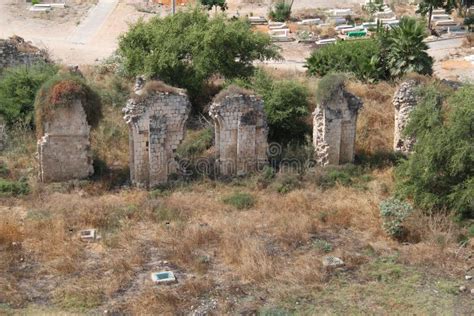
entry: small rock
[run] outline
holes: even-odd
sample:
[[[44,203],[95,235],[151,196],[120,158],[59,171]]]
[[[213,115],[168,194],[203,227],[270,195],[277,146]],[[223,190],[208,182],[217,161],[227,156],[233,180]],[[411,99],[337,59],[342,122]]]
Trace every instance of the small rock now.
[[[344,266],[344,263],[340,258],[332,256],[325,256],[322,261],[324,267],[339,267]]]
[[[466,275],[465,278],[466,280],[470,280],[474,277],[470,275]]]
[[[473,289],[472,288],[470,292],[473,296],[474,294],[474,288]]]
[[[460,292],[464,292],[468,289],[464,286],[460,286],[459,289]]]

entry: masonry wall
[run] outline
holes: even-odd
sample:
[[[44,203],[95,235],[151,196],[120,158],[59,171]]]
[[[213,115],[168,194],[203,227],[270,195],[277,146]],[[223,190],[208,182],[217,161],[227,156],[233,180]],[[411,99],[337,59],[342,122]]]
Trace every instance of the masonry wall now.
[[[332,99],[324,104],[318,104],[313,114],[313,142],[315,149],[315,156],[316,162],[320,165],[337,165],[352,162],[354,157],[357,118],[359,109],[362,107],[362,102],[355,96],[341,89]]]
[[[47,57],[45,52],[33,46],[20,37],[16,36],[7,39],[0,39],[0,70],[3,68],[18,65],[29,65],[39,61],[47,61]]]
[[[152,187],[167,181],[170,174],[177,171],[177,163],[175,159],[175,151],[185,136],[185,123],[188,117],[190,109],[190,104],[185,93],[172,93],[155,91],[139,97],[130,99],[124,109],[125,119],[129,127],[130,163],[131,180],[134,185],[145,187]],[[140,86],[136,92],[140,93]]]
[[[394,150],[407,154],[411,152],[416,140],[411,137],[407,137],[403,136],[403,131],[408,123],[410,114],[415,108],[417,104],[417,100],[415,90],[418,85],[415,80],[409,80],[402,83],[394,96],[393,103],[395,110],[394,117],[395,121],[394,128]]]
[[[90,127],[87,122],[86,115],[80,100],[76,100],[70,106],[56,109],[53,116],[50,121],[44,123],[44,134],[38,141],[37,147],[38,151],[39,171],[40,180],[44,182],[52,182],[86,178],[93,173],[92,158],[90,147]]]
[[[263,109],[263,101],[255,96],[242,94],[231,94],[215,102],[211,105],[209,114],[214,121],[215,127],[215,137],[216,161],[221,175],[228,175],[245,174],[257,170],[267,163],[267,142],[268,128],[265,115]]]

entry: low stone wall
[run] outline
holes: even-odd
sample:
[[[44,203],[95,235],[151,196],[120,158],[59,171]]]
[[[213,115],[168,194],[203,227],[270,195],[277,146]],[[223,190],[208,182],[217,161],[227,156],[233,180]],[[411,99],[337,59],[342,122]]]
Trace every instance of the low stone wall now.
[[[27,42],[22,38],[17,36],[13,36],[8,39],[0,39],[0,71],[4,68],[12,66],[21,65],[29,65],[41,61],[48,62],[48,57],[45,51],[41,50]]]

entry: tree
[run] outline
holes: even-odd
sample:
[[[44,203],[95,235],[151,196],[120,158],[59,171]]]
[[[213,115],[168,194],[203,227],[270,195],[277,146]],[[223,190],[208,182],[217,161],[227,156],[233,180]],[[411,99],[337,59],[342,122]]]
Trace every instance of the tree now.
[[[432,14],[434,9],[440,8],[444,9],[448,13],[452,11],[452,9],[456,8],[457,4],[456,0],[422,0],[419,5],[419,7],[416,13],[420,13],[424,18],[428,13],[428,27],[431,31],[432,29],[431,24]]]
[[[439,84],[426,86],[419,91],[420,101],[415,109],[410,115],[410,120],[404,132],[408,136],[416,137],[416,141],[413,152],[406,161],[402,162],[396,169],[396,181],[397,193],[403,197],[411,198],[416,206],[431,211],[436,211],[450,209],[455,211],[459,217],[474,219],[474,86],[468,85],[461,88],[453,94],[445,93],[446,88]]]
[[[57,72],[57,67],[49,64],[40,63],[30,66],[24,65],[5,69],[0,78],[0,116],[3,116],[8,125],[12,125],[18,122],[34,127],[34,104],[35,96],[40,86],[50,78]]]
[[[226,1],[227,0],[200,0],[201,4],[207,8],[208,10],[212,10],[213,7],[215,7],[216,12],[218,7],[223,11],[224,11],[228,9],[228,7]]]
[[[142,20],[132,26],[128,32],[120,38],[118,53],[122,57],[125,70],[130,75],[144,74],[162,80],[168,84],[187,89],[193,103],[199,96],[212,77],[219,76],[229,79],[239,77],[247,77],[252,75],[254,70],[253,61],[280,57],[269,36],[261,33],[252,31],[250,23],[244,20],[228,20],[220,14],[211,20],[203,11],[196,9],[163,18],[156,17],[147,22]]]
[[[379,35],[379,46],[381,49],[379,63],[382,61],[382,66],[386,68],[392,78],[396,78],[410,72],[414,72],[426,75],[431,75],[432,71],[433,59],[427,54],[428,45],[423,41],[426,36],[425,28],[425,24],[413,18],[403,17],[400,21],[399,26],[395,26],[387,32],[382,31]]]

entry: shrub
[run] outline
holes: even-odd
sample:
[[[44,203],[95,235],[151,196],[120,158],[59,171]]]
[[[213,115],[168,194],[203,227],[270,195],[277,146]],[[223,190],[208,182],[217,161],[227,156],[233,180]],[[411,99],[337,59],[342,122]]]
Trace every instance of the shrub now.
[[[102,117],[101,101],[97,93],[89,87],[86,83],[80,76],[67,73],[56,75],[43,84],[37,94],[35,101],[35,117],[37,134],[43,134],[43,123],[49,120],[53,115],[55,109],[61,107],[69,107],[73,101],[77,99],[81,100],[87,119],[89,125],[95,128]]]
[[[29,187],[26,181],[13,181],[2,179],[0,177],[0,196],[14,196],[28,194],[29,192]]]
[[[145,74],[151,77],[158,77],[165,82],[171,85],[187,89],[193,104],[198,99],[210,79],[214,76],[219,75],[229,79],[239,77],[247,77],[253,74],[254,67],[252,61],[278,57],[278,54],[268,35],[257,32],[253,32],[249,22],[242,20],[227,20],[222,14],[210,19],[207,14],[197,8],[190,11],[178,13],[164,18],[156,17],[146,22],[142,20],[131,27],[127,33],[120,38],[118,51],[125,69],[129,75],[136,75]]]
[[[262,70],[258,70],[253,77],[246,81],[242,80],[235,81],[236,84],[244,87],[253,89],[257,94],[261,95],[264,101],[264,107],[269,127],[269,140],[275,142],[285,144],[290,141],[297,142],[303,141],[305,134],[309,132],[309,127],[304,120],[309,113],[309,104],[308,100],[309,94],[307,87],[300,83],[288,80],[275,80]]]
[[[6,69],[0,76],[0,115],[4,118],[6,123],[11,126],[18,122],[29,126],[33,128],[34,122],[34,102],[36,94],[41,85],[54,75],[57,71],[57,67],[51,64],[39,63],[32,66],[20,66]]]
[[[275,5],[274,9],[271,10],[269,14],[270,19],[274,21],[283,22],[289,20],[291,13],[291,6],[288,4],[283,0],[279,1]]]
[[[252,208],[255,204],[255,199],[251,194],[242,192],[238,192],[227,196],[223,198],[223,202],[226,204],[231,205],[240,210]]]
[[[307,72],[311,75],[324,76],[332,72],[353,73],[358,79],[362,80],[379,79],[380,77],[376,66],[372,62],[372,57],[378,55],[379,49],[376,41],[372,39],[367,40],[351,41],[340,41],[333,45],[326,45],[319,49],[313,51],[313,52],[306,62]]]
[[[379,207],[381,216],[383,223],[383,228],[387,234],[395,238],[400,238],[403,234],[403,222],[408,215],[413,211],[412,207],[407,203],[395,198],[391,198],[382,202]]]
[[[322,78],[319,82],[316,94],[316,101],[321,104],[323,104],[329,101],[345,86],[346,76],[341,73],[329,73]]]
[[[186,137],[177,149],[177,155],[181,158],[193,159],[203,154],[203,152],[211,147],[213,143],[214,134],[213,128],[209,127],[196,131],[188,131]]]
[[[471,84],[464,86],[451,95],[443,93],[442,85],[429,85],[419,91],[420,101],[415,109],[410,115],[410,119],[405,130],[405,134],[416,138],[413,153],[396,168],[396,183],[397,191],[401,196],[412,198],[415,206],[432,211],[447,209],[453,209],[461,218],[474,218],[474,145],[474,134],[472,130],[472,122],[474,122],[474,88]]]
[[[277,192],[281,194],[285,194],[290,192],[301,187],[302,183],[299,178],[298,174],[288,173],[284,173],[279,175],[273,185],[273,187]]]
[[[325,253],[328,253],[332,251],[333,249],[332,245],[330,243],[323,239],[317,239],[313,241],[313,246],[317,248],[319,250]]]

